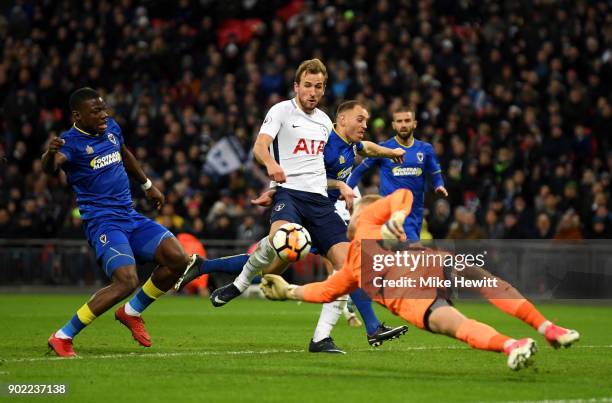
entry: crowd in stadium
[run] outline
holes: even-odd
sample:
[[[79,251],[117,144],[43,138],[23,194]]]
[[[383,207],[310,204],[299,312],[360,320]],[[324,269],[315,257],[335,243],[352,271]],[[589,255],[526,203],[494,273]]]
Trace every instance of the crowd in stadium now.
[[[389,117],[401,104],[415,107],[418,123],[416,138],[433,143],[441,164],[449,198],[428,200],[427,228],[434,238],[474,239],[479,238],[609,238],[612,234],[610,182],[612,170],[612,88],[612,15],[609,1],[498,1],[458,2],[450,0],[397,1],[270,1],[234,2],[195,1],[161,2],[146,8],[131,0],[66,2],[23,0],[0,16],[0,157],[7,157],[0,169],[0,238],[83,238],[78,210],[64,175],[45,175],[39,162],[49,140],[70,127],[69,94],[85,85],[100,90],[123,131],[127,144],[168,199],[160,213],[153,212],[135,183],[133,193],[139,210],[157,215],[157,220],[175,232],[189,232],[204,238],[257,240],[263,235],[267,224],[265,213],[248,202],[267,186],[266,174],[252,160],[250,149],[268,107],[291,96],[295,68],[305,58],[318,57],[326,63],[330,75],[323,107],[332,118],[340,101],[356,98],[370,106],[369,138],[378,142],[393,136]],[[378,192],[375,172],[362,183],[364,193]]]

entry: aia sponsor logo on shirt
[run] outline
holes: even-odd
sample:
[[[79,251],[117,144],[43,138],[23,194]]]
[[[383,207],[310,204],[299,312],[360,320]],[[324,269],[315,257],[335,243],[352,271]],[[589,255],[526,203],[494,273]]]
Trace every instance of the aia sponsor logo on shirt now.
[[[297,144],[292,153],[293,154],[299,154],[316,155],[323,154],[324,149],[326,142],[322,140],[309,140],[300,138]]]

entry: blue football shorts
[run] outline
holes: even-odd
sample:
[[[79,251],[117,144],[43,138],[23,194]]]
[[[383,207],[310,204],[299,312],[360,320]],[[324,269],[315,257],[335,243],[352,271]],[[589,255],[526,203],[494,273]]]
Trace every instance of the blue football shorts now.
[[[347,225],[336,211],[333,201],[327,197],[316,193],[301,191],[279,187],[274,195],[273,210],[271,216],[271,223],[281,220],[299,224],[305,227],[311,235],[313,247],[319,255],[325,256],[331,247],[341,242],[348,242],[347,233]]]
[[[97,260],[107,276],[111,278],[114,271],[120,267],[135,264],[139,262],[146,262],[153,261],[156,250],[164,239],[175,236],[168,229],[156,222],[138,213],[133,209],[123,216],[113,215],[107,215],[84,221],[85,234],[90,244],[95,250]]]

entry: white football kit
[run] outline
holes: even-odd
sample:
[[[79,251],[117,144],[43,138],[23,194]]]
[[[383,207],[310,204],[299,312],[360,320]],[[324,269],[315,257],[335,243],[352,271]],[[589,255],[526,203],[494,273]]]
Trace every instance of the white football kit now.
[[[270,153],[284,170],[287,179],[285,183],[281,184],[271,181],[271,187],[279,186],[290,189],[315,193],[327,196],[327,181],[323,155],[324,148],[333,124],[327,114],[316,107],[312,114],[306,114],[297,106],[296,101],[292,99],[275,104],[268,112],[259,133],[271,136],[274,140],[270,147]]]
[[[315,108],[311,114],[307,114],[298,107],[296,99],[276,103],[268,112],[259,133],[271,136],[273,141],[270,147],[270,153],[286,174],[286,182],[281,184],[272,181],[270,187],[277,187],[274,200],[271,222],[282,220],[302,224],[310,233],[314,249],[323,256],[336,244],[348,241],[346,234],[346,225],[327,193],[327,179],[324,156],[324,149],[333,126],[331,119],[321,109]],[[346,307],[346,296],[336,301],[324,304],[309,350],[313,352],[320,351],[330,351],[337,348],[331,341],[331,346],[319,347],[318,343],[325,343],[340,315]]]

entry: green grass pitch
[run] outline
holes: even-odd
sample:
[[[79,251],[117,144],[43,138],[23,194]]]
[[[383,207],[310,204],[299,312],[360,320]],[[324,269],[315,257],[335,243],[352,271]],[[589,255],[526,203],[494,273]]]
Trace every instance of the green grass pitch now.
[[[427,333],[411,326],[408,334],[377,349],[369,348],[362,328],[349,328],[342,318],[332,334],[339,346],[347,350],[347,355],[324,355],[305,352],[321,307],[317,305],[240,299],[222,308],[214,309],[207,300],[193,297],[165,297],[150,307],[145,316],[154,344],[149,350],[138,346],[126,329],[114,320],[112,311],[99,318],[76,339],[75,346],[79,359],[61,360],[47,355],[46,340],[50,333],[64,323],[88,297],[81,296],[24,295],[2,295],[0,299],[0,386],[15,383],[64,383],[70,385],[67,396],[43,397],[15,397],[0,393],[0,401],[41,401],[45,400],[89,402],[226,401],[322,402],[331,401],[359,402],[452,401],[503,401],[612,398],[612,306],[542,304],[541,311],[549,318],[581,332],[582,340],[570,349],[554,350],[532,329],[485,303],[461,302],[456,305],[468,315],[490,324],[510,336],[535,338],[540,348],[533,367],[515,373],[508,369],[501,354],[471,350],[455,340]],[[379,318],[395,325],[403,322],[377,306]]]

